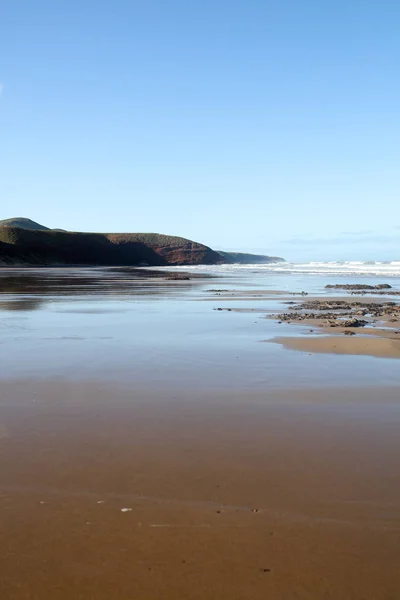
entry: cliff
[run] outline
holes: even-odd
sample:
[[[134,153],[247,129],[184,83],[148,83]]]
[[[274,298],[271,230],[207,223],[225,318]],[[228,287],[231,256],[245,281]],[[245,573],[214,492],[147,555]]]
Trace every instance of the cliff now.
[[[191,265],[202,264],[209,265],[222,263],[241,264],[247,263],[256,264],[278,262],[285,260],[278,257],[242,253],[215,251],[204,245],[185,238],[154,233],[92,233],[70,232],[60,229],[50,229],[27,218],[19,217],[0,221],[0,265],[82,265],[105,266],[138,266]]]
[[[55,265],[86,265],[123,266],[148,265],[153,266],[173,265],[215,264],[221,261],[221,256],[210,248],[196,242],[183,238],[152,233],[136,233],[114,234],[63,232],[59,230],[48,230],[42,226],[25,228],[0,224],[0,264]]]

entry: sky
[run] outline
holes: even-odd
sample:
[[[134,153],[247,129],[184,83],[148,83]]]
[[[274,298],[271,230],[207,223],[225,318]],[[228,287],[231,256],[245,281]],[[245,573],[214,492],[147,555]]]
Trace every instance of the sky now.
[[[218,249],[259,252],[283,256],[289,260],[400,260],[400,3],[396,0],[142,0],[2,0],[0,7],[0,219],[23,215],[51,227],[83,231],[149,231],[185,236]]]

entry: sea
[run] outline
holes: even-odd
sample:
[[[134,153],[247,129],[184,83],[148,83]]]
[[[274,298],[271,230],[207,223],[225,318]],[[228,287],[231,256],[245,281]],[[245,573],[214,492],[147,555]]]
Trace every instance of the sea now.
[[[205,265],[201,265],[189,268],[201,272],[206,272],[222,274],[256,272],[262,274],[281,274],[292,275],[296,274],[313,275],[318,275],[322,277],[337,276],[366,277],[400,277],[400,260],[395,260],[391,261],[315,261],[302,263],[282,262],[262,264],[237,264],[215,265],[211,266]],[[178,270],[188,270],[185,266],[173,267]]]

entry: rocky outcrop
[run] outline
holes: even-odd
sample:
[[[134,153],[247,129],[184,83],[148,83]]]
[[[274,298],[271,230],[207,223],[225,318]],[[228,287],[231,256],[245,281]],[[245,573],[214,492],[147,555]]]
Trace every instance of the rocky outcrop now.
[[[328,301],[322,300],[313,300],[300,303],[302,304],[290,303],[286,303],[291,305],[289,311],[273,316],[281,322],[305,322],[313,320],[319,321],[332,327],[363,327],[380,319],[385,318],[392,322],[397,322],[400,317],[400,305],[393,302],[376,302],[346,301],[333,299]],[[364,319],[358,317],[367,317],[368,321]]]
[[[379,290],[384,290],[391,289],[392,286],[388,284],[379,284],[375,285],[361,284],[330,284],[325,286],[326,289],[334,289],[358,291]]]

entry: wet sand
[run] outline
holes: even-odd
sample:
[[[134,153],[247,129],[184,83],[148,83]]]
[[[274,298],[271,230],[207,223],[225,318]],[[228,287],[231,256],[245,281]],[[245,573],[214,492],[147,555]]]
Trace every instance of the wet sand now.
[[[40,270],[0,271],[0,600],[169,600],[184,599],[283,600],[397,600],[400,596],[400,483],[398,472],[400,411],[399,374],[395,361],[360,355],[359,343],[373,339],[382,344],[378,328],[363,328],[363,336],[339,338],[347,344],[357,343],[357,357],[290,352],[276,344],[261,343],[287,332],[299,332],[298,341],[335,339],[341,328],[329,329],[281,324],[264,316],[285,309],[283,302],[297,300],[292,292],[308,288],[305,281],[277,277],[274,290],[256,277],[224,280],[166,281],[166,271],[147,278],[131,270],[58,269]],[[317,299],[325,282],[317,278],[311,290]],[[383,343],[396,335],[388,325]]]
[[[400,404],[398,388],[254,391],[230,391],[206,394],[180,390],[156,396],[149,390],[137,390],[90,382],[32,381],[3,381],[0,386],[0,597],[5,600],[140,599],[294,599],[398,600],[400,588],[398,561],[400,550],[400,483],[398,475]]]
[[[336,335],[325,336],[301,337],[277,337],[270,341],[278,343],[289,349],[312,353],[321,353],[351,355],[364,355],[373,357],[388,358],[400,358],[400,339],[394,339],[386,332],[373,331],[368,334],[372,337],[367,337],[365,334],[358,337],[340,337]]]

